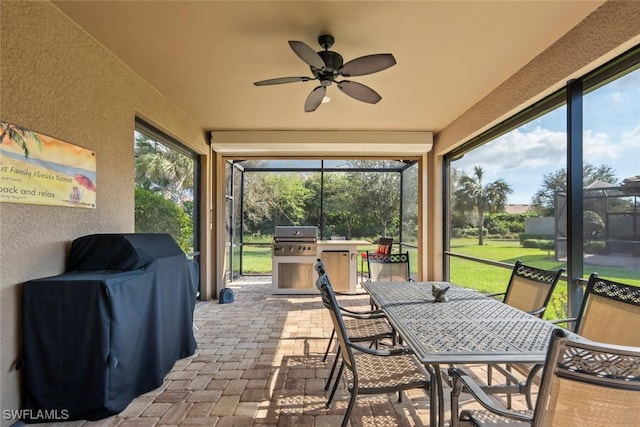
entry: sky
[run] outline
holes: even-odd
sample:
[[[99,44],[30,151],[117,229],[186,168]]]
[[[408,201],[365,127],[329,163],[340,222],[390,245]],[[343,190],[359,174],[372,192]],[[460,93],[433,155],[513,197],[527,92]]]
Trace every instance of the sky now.
[[[452,167],[471,174],[475,165],[483,167],[485,184],[502,178],[512,187],[513,193],[509,196],[507,204],[528,204],[536,191],[541,188],[543,176],[566,166],[566,107],[563,106],[514,130],[475,150],[466,154],[460,159],[452,163]],[[640,68],[586,95],[583,101],[584,123],[584,160],[596,166],[603,164],[609,165],[614,169],[619,180],[640,174]]]

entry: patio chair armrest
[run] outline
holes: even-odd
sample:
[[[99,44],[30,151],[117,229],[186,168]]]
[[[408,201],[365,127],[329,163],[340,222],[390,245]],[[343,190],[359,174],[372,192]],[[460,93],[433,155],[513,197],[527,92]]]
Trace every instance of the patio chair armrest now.
[[[358,315],[378,315],[382,314],[383,316],[383,310],[379,309],[369,310],[354,310],[344,307],[340,306],[340,310],[345,314],[346,313]]]
[[[366,320],[373,319],[383,319],[387,317],[382,313],[367,314],[365,313],[357,313],[341,312],[342,316],[346,318],[362,319]]]
[[[458,368],[453,367],[448,370],[449,376],[453,378],[454,388],[460,389],[460,383],[464,386],[465,391],[469,393],[476,399],[478,403],[486,409],[496,414],[512,419],[525,422],[532,422],[532,417],[522,413],[511,411],[499,405],[485,393],[479,384],[463,370]],[[455,414],[451,416],[456,416]]]
[[[575,318],[564,318],[560,319],[553,319],[548,321],[553,324],[566,323],[573,323],[577,321],[579,319]]]
[[[397,346],[386,349],[380,349],[364,347],[354,343],[348,343],[352,348],[358,351],[369,354],[379,356],[392,356],[399,355],[414,354],[413,350],[407,347]]]
[[[340,307],[341,310],[346,312],[358,314],[374,314],[383,313],[383,309],[365,310],[355,310],[341,306]]]
[[[518,385],[523,389],[526,383],[520,380],[520,379],[504,366],[497,364],[491,364],[490,366],[498,372],[512,383]],[[483,386],[482,387],[485,392],[491,391],[491,386]],[[499,386],[495,389],[499,391]],[[488,393],[491,394],[493,393]]]
[[[481,294],[487,297],[492,297],[503,296],[503,298],[506,294],[506,292],[497,292],[499,293]]]
[[[532,311],[527,312],[529,313],[529,314],[540,317],[541,314],[544,313],[547,307],[545,306],[544,306]]]

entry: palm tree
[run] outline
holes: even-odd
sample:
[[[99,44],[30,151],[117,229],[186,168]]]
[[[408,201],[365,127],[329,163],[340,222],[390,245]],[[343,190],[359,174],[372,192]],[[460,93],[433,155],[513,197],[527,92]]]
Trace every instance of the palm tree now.
[[[189,200],[193,197],[189,192],[193,186],[193,173],[194,169],[193,160],[179,152],[171,149],[160,143],[153,140],[142,134],[138,134],[136,138],[135,151],[136,173],[136,184],[143,188],[159,192],[176,203],[182,205],[185,200]]]
[[[0,121],[0,144],[2,144],[6,136],[8,136],[8,142],[13,142],[19,145],[23,150],[25,158],[29,158],[29,152],[28,143],[30,140],[36,143],[41,150],[42,145],[42,141],[37,133],[35,132],[24,129],[15,125]]]
[[[485,213],[495,213],[503,210],[507,199],[507,195],[513,192],[511,186],[501,179],[485,185],[483,181],[484,171],[480,166],[475,166],[473,175],[467,175],[464,171],[458,180],[458,187],[454,194],[461,208],[469,210],[475,208],[478,215],[478,228],[479,238],[478,245],[483,245],[483,237],[484,217]]]

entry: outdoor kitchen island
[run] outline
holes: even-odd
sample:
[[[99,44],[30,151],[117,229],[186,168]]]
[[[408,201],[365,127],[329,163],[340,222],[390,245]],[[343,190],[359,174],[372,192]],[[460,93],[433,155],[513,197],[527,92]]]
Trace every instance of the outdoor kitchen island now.
[[[335,291],[341,293],[355,294],[358,277],[357,272],[357,266],[359,255],[357,251],[357,247],[370,245],[370,242],[361,240],[322,240],[318,242],[318,256],[323,262],[325,266],[327,274]]]
[[[357,276],[357,262],[358,258],[357,247],[371,244],[362,240],[317,240],[317,227],[311,227],[288,226],[289,227],[276,227],[272,249],[272,292],[279,294],[315,294],[320,293],[315,286],[317,275],[314,268],[317,258],[322,259],[332,284],[336,292],[352,294],[356,292]]]

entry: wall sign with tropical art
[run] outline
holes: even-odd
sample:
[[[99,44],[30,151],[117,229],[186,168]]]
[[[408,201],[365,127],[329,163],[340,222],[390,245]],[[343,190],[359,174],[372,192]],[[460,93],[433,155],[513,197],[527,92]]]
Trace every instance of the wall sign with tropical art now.
[[[94,152],[60,140],[4,122],[0,120],[0,202],[84,208],[96,208],[96,157]]]

